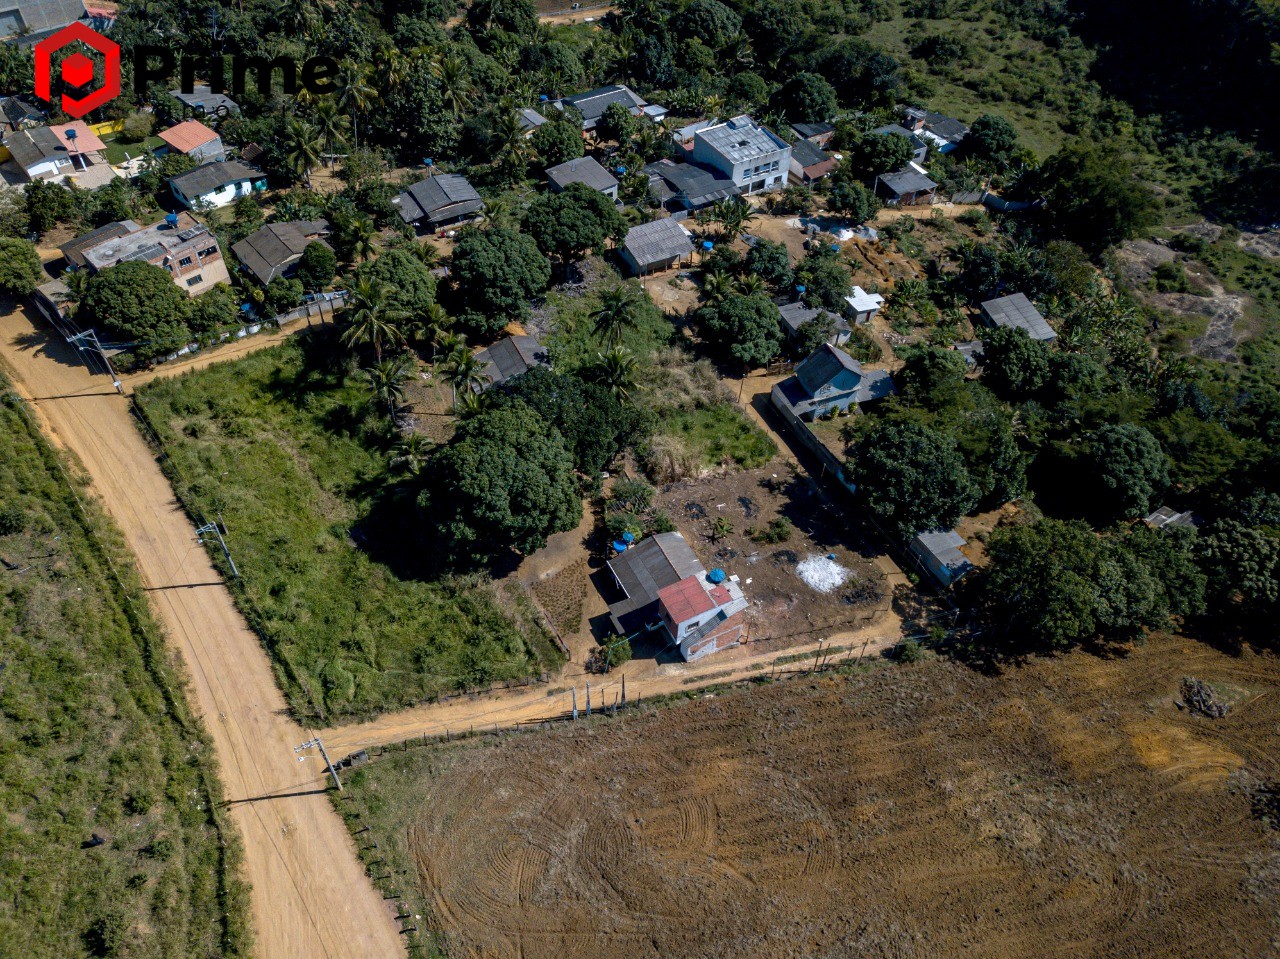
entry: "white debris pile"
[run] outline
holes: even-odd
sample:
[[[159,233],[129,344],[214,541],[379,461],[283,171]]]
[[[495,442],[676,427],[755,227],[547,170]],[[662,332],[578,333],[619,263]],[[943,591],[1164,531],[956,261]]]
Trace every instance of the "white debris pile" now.
[[[830,556],[814,554],[807,557],[797,565],[796,572],[805,583],[820,593],[829,593],[837,589],[847,582],[851,574],[848,569],[840,565]]]

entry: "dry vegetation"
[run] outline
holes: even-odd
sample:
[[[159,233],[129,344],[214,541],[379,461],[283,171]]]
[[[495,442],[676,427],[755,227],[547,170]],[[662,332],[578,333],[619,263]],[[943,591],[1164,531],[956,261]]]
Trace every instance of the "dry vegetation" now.
[[[390,860],[417,878],[426,913],[451,956],[546,957],[937,956],[1260,956],[1272,954],[1280,931],[1280,834],[1260,818],[1258,798],[1280,772],[1274,732],[1280,719],[1280,669],[1272,656],[1231,656],[1182,639],[1158,637],[1125,658],[1075,654],[990,677],[945,660],[819,680],[800,679],[517,737],[390,754],[354,777],[355,800]],[[1205,719],[1177,706],[1180,684],[1187,674],[1240,694],[1225,719]]]

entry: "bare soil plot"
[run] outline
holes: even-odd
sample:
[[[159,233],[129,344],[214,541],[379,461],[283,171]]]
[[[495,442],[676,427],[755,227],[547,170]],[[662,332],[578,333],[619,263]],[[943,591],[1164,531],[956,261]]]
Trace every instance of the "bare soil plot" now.
[[[655,505],[671,516],[708,569],[719,567],[739,577],[750,604],[751,639],[785,638],[801,642],[835,630],[850,631],[866,627],[889,608],[889,591],[882,571],[874,561],[877,552],[842,518],[839,509],[826,498],[814,480],[779,463],[777,468],[732,472],[662,488]],[[807,583],[797,571],[805,560],[830,556],[844,572],[845,581],[824,594]],[[782,518],[791,529],[786,538],[773,544],[762,540],[771,523]],[[717,536],[717,520],[728,524]]]
[[[449,955],[499,957],[855,957],[1159,957],[1272,955],[1280,926],[1280,840],[1250,809],[1261,782],[1280,773],[1274,734],[1280,715],[1280,667],[1273,656],[1232,656],[1182,639],[1158,636],[1125,658],[1074,654],[991,677],[942,660],[831,679],[800,679],[535,733],[389,754],[356,775],[352,789],[387,858],[417,879],[424,921],[442,931]],[[1175,706],[1184,675],[1245,691],[1226,718],[1210,721]]]

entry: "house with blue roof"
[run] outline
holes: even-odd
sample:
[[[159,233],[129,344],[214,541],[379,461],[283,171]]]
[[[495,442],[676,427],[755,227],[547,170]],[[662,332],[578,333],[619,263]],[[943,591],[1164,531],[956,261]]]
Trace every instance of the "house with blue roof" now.
[[[865,371],[857,359],[827,342],[797,366],[794,375],[776,385],[771,394],[771,403],[793,425],[836,412],[847,412],[851,407],[885,398],[896,391],[888,370]]]

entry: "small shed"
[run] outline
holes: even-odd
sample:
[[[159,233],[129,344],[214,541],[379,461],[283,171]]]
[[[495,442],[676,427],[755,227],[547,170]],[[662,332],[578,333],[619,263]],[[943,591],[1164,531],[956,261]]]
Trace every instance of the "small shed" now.
[[[669,217],[634,226],[628,231],[622,246],[621,256],[631,272],[638,275],[670,269],[692,256],[693,246],[691,235],[681,224]]]
[[[820,321],[825,317],[830,317],[834,323],[834,334],[827,342],[836,347],[844,345],[851,335],[851,330],[846,319],[819,308],[812,308],[800,301],[781,306],[780,313],[784,330],[789,339],[795,339],[800,335],[802,328],[815,321]]]
[[[581,183],[608,196],[616,202],[618,197],[619,181],[593,157],[584,156],[546,169],[545,173],[552,190],[559,193],[574,183]]]
[[[224,159],[225,151],[219,135],[207,126],[191,118],[162,131],[159,135],[169,150],[189,156],[201,162]]]
[[[911,542],[910,549],[934,578],[944,587],[950,587],[975,567],[963,551],[967,541],[955,530],[937,529],[920,533]]]
[[[464,177],[454,174],[438,174],[413,185],[393,198],[392,202],[404,222],[411,223],[425,221],[432,230],[463,221],[481,212],[484,206],[483,200],[478,193]]]
[[[982,313],[989,324],[998,327],[1023,329],[1032,339],[1042,342],[1050,342],[1056,339],[1057,334],[1023,292],[986,301],[981,304]]]
[[[844,297],[847,305],[847,315],[858,324],[865,324],[870,322],[877,314],[882,307],[885,301],[883,296],[877,293],[868,293],[858,286],[853,286],[850,296]]]
[[[526,335],[517,335],[504,337],[476,354],[477,361],[481,364],[489,382],[482,387],[482,391],[502,384],[519,376],[536,366],[550,366],[550,359],[547,352],[536,338]]]
[[[882,174],[876,179],[875,194],[880,197],[889,205],[927,205],[933,203],[938,185],[926,175],[912,168],[908,168],[897,172]]]

